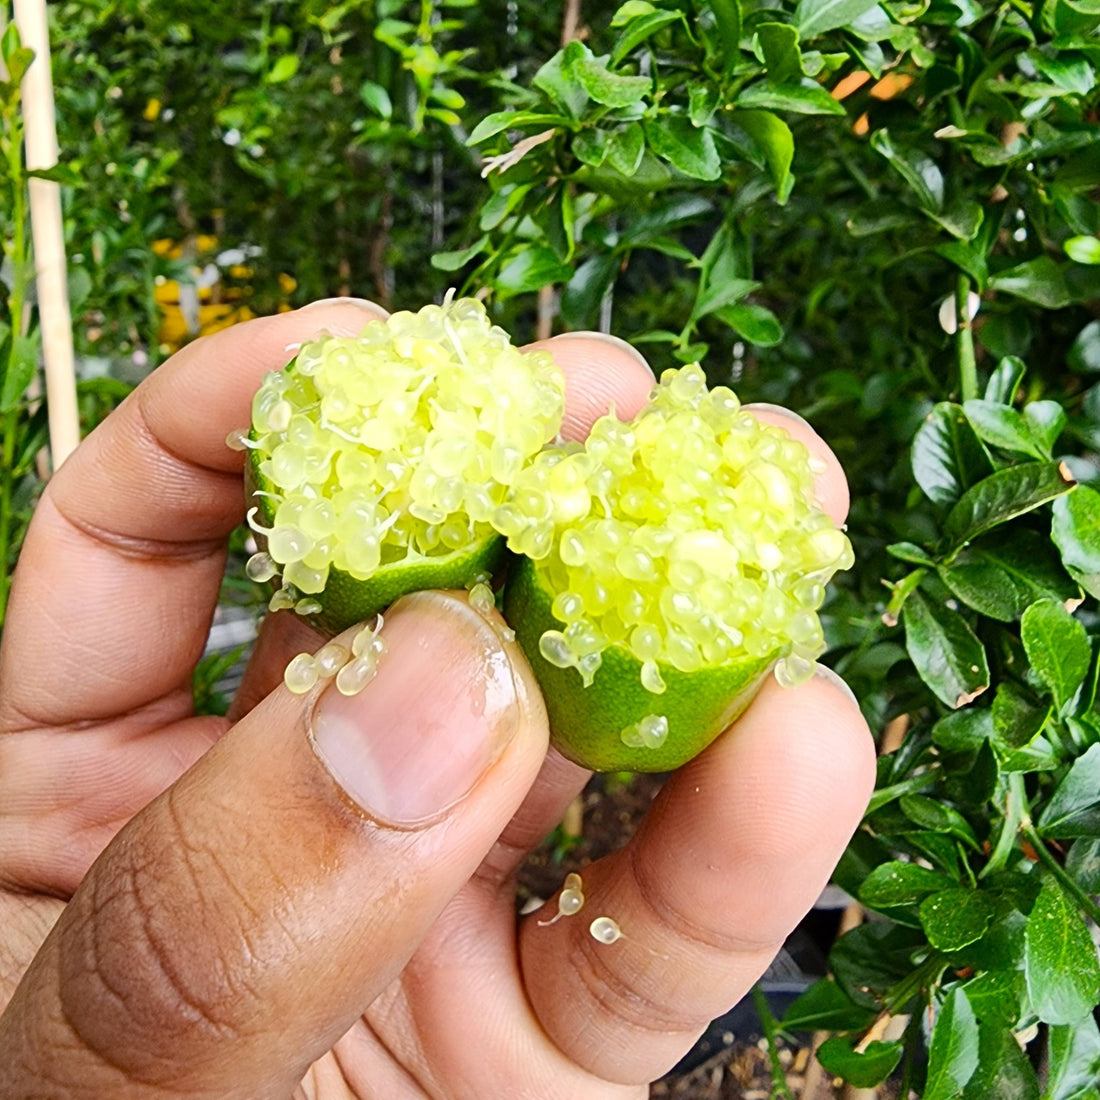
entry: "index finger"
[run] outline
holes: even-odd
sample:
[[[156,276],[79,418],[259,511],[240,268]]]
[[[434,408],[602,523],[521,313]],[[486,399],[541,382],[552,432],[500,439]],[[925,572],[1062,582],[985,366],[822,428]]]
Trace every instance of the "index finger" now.
[[[249,423],[251,398],[264,373],[286,365],[295,345],[324,331],[349,336],[386,314],[378,307],[342,303],[320,305],[242,324],[190,344],[145,380],[83,443],[51,480],[36,510],[21,553],[0,654],[0,728],[11,730],[60,726],[127,713],[163,699],[156,718],[161,725],[190,712],[190,673],[203,648],[224,565],[226,535],[243,519],[242,456],[225,447],[226,434]]]

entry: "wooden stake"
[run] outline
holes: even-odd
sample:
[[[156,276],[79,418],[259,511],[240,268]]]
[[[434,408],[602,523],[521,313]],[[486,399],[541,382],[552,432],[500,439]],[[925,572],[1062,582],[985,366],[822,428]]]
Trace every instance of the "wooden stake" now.
[[[28,181],[36,273],[36,283],[45,370],[52,464],[55,472],[78,444],[80,436],[76,391],[71,317],[67,285],[67,268],[59,184],[34,177]],[[14,14],[23,45],[33,50],[35,57],[22,83],[26,162],[28,170],[52,169],[59,160],[47,19],[46,0],[14,0]]]

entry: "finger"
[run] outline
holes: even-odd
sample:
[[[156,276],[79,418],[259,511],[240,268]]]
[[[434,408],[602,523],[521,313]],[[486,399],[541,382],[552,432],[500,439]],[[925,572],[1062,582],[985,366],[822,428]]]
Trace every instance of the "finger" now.
[[[264,372],[284,366],[293,345],[323,330],[353,334],[379,312],[344,304],[308,308],[236,326],[188,346],[150,376],[78,449],[52,479],[36,511],[21,553],[0,655],[0,729],[56,727],[133,712],[157,700],[168,700],[157,716],[159,723],[189,712],[191,669],[202,652],[223,569],[225,536],[243,518],[242,457],[224,446],[228,431],[248,425],[251,398]]]
[[[475,869],[528,790],[546,751],[545,713],[526,664],[498,629],[456,594],[420,593],[395,604],[381,633],[388,643],[376,678],[357,695],[347,698],[330,685],[312,696],[294,696],[281,687],[235,727],[165,795],[137,816],[97,861],[37,957],[0,1022],[0,1095],[99,1095],[126,1098],[158,1095],[215,1095],[226,1100],[290,1094],[310,1063],[331,1047],[400,971],[431,924]]]
[[[682,1057],[708,1022],[744,996],[818,895],[862,815],[873,786],[874,756],[872,739],[853,699],[830,678],[819,676],[793,690],[769,683],[735,727],[669,780],[628,848],[586,868],[582,876],[585,905],[579,914],[541,927],[556,910],[556,899],[526,921],[521,933],[521,958],[529,996],[544,1028],[565,1053],[591,1072],[609,1080],[627,1083],[654,1080]],[[623,933],[618,942],[600,943],[590,933],[590,923],[601,915],[614,919]]]

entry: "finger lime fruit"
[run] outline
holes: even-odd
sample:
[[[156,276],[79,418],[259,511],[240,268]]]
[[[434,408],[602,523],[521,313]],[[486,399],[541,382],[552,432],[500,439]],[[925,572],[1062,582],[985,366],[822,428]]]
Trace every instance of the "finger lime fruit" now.
[[[565,383],[546,352],[524,353],[513,347],[505,331],[491,324],[479,300],[447,298],[443,305],[396,313],[383,322],[370,322],[357,337],[326,336],[305,344],[285,370],[268,373],[253,400],[250,432],[237,441],[248,448],[249,521],[263,548],[248,561],[247,572],[256,581],[280,580],[271,609],[292,607],[331,634],[378,613],[403,594],[421,589],[461,587],[493,572],[503,553],[503,540],[491,522],[521,470],[559,432]]]
[[[809,677],[825,644],[817,613],[832,573],[853,563],[850,542],[816,503],[811,456],[803,444],[741,410],[735,395],[724,386],[708,391],[703,371],[696,365],[664,372],[648,406],[629,424],[608,415],[595,423],[587,442],[544,450],[517,476],[495,524],[525,556],[514,564],[505,592],[504,612],[543,689],[555,745],[572,760],[596,770],[668,771],[701,752],[744,709],[771,670],[783,685]]]

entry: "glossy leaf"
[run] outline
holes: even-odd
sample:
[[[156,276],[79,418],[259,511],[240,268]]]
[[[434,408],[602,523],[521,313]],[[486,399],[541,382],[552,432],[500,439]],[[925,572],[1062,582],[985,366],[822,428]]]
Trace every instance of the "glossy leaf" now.
[[[927,897],[920,905],[919,914],[922,926],[931,944],[938,949],[947,952],[956,951],[980,939],[985,933],[995,914],[995,903],[984,893],[965,887],[953,887]]]
[[[639,123],[631,123],[622,129],[614,132],[609,139],[606,152],[607,162],[625,176],[632,176],[636,171],[641,161],[644,152],[645,144],[643,129]]]
[[[644,124],[644,132],[647,145],[657,155],[689,177],[705,180],[717,180],[721,174],[722,169],[712,132],[692,126],[690,120],[681,116],[670,116],[654,120],[647,120]]]
[[[911,461],[914,477],[926,496],[936,504],[953,505],[967,490],[993,472],[992,463],[960,405],[944,402],[935,406],[918,431],[912,444]]]
[[[1030,913],[1025,934],[1025,974],[1031,1003],[1039,1018],[1049,1024],[1076,1024],[1088,1017],[1100,998],[1100,964],[1097,960],[1097,949],[1081,916],[1056,884],[1049,882],[1043,888]]]
[[[715,314],[749,343],[761,347],[771,347],[780,343],[784,335],[783,327],[774,313],[765,306],[743,302],[718,309]]]
[[[874,1010],[858,1005],[849,998],[833,979],[822,979],[813,985],[790,1005],[782,1020],[784,1030],[816,1031],[825,1029],[843,1031],[857,1030],[870,1025],[875,1015]]]
[[[1016,620],[1029,605],[1040,599],[1051,597],[1063,602],[1079,597],[1079,589],[1067,575],[1050,540],[1030,530],[1013,529],[1009,532],[996,531],[971,543],[957,555],[951,565],[940,567],[939,575],[953,594],[969,606],[994,619],[1004,622]]]
[[[936,832],[945,833],[958,839],[977,851],[980,846],[972,828],[960,812],[942,801],[919,794],[909,794],[901,797],[899,804],[905,816],[921,827]]]
[[[918,903],[931,894],[939,892],[952,885],[951,880],[940,873],[914,863],[899,861],[891,861],[878,866],[869,874],[859,890],[859,899],[871,908],[885,909]]]
[[[828,31],[846,26],[877,5],[877,0],[799,0],[794,13],[794,22],[803,40],[809,40]]]
[[[1065,868],[1074,880],[1089,895],[1100,894],[1100,837],[1083,837],[1074,841],[1066,857]]]
[[[789,24],[774,22],[764,22],[757,25],[756,30],[757,39],[763,56],[768,80],[775,84],[781,84],[801,76],[802,70],[801,52],[799,48],[799,34],[797,28]]]
[[[1056,838],[1095,837],[1100,838],[1100,745],[1093,745],[1077,758],[1055,790],[1039,819],[1039,830],[1043,835]]]
[[[573,276],[573,269],[561,261],[550,248],[536,247],[522,250],[498,274],[496,284],[501,291],[510,294],[517,294],[537,290],[544,286],[567,281]]]
[[[482,235],[475,243],[464,249],[434,254],[431,259],[431,263],[434,268],[445,271],[455,271],[461,269],[472,259],[483,251],[489,243],[488,235]]]
[[[1049,257],[1043,256],[1001,272],[989,279],[989,286],[993,289],[1049,309],[1058,309],[1070,304],[1071,299],[1062,269]]]
[[[1100,1095],[1100,1036],[1095,1019],[1088,1015],[1077,1024],[1052,1026],[1048,1032],[1049,1069],[1043,1100],[1098,1100]]]
[[[742,26],[742,17],[740,0],[705,0],[713,13],[721,45],[721,69],[725,76],[731,75],[737,65],[740,54],[739,46]]]
[[[654,10],[630,21],[617,40],[611,55],[611,64],[616,65],[632,52],[635,48],[671,23],[682,19],[682,15],[679,11]]]
[[[1006,681],[998,685],[991,709],[994,734],[997,743],[1010,751],[1018,750],[1032,743],[1045,726],[1050,714],[1050,706],[1040,706],[1012,681]]]
[[[930,158],[914,150],[897,145],[887,130],[878,130],[871,137],[871,146],[884,157],[908,185],[916,196],[921,206],[930,211],[940,211],[943,205],[944,183],[942,172]]]
[[[642,100],[652,90],[652,80],[648,77],[621,74],[610,70],[607,65],[607,58],[582,57],[574,64],[573,71],[579,82],[594,102],[613,108],[626,108]]]
[[[936,1017],[929,1049],[929,1062],[925,1086],[922,1096],[923,1100],[953,1100],[966,1085],[977,1068],[979,1057],[979,1033],[977,1020],[963,988],[956,986],[947,995]]]
[[[742,91],[737,100],[738,107],[745,109],[762,109],[812,115],[842,115],[846,113],[844,107],[819,85],[810,81],[802,83],[791,82],[780,85],[762,82],[750,86]]]
[[[790,178],[790,169],[794,152],[793,136],[787,124],[775,114],[761,110],[739,110],[732,113],[731,118],[749,137],[764,156],[773,183],[778,194],[784,199]]]
[[[934,600],[926,600],[920,592],[913,592],[904,605],[903,617],[906,633],[906,648],[921,679],[949,707],[956,708],[966,704],[989,686],[989,671],[984,646],[959,614]]]
[[[1076,572],[1079,578],[1093,576],[1100,577],[1100,493],[1084,485],[1079,485],[1072,491],[1054,502],[1052,514],[1052,539],[1060,550],[1064,564]]]
[[[1040,460],[1049,459],[1049,449],[1044,449],[1033,436],[1031,426],[1020,412],[1006,405],[982,400],[971,400],[964,404],[964,411],[980,438],[987,444],[1006,450],[1029,455]]]
[[[1063,465],[1056,463],[1028,463],[998,471],[969,489],[952,509],[944,522],[944,533],[948,554],[956,552],[969,542],[995,527],[1054,500],[1070,491],[1074,484]]]
[[[826,1039],[815,1052],[819,1062],[829,1073],[840,1077],[859,1088],[872,1088],[885,1080],[893,1071],[899,1063],[903,1049],[901,1041],[885,1042],[872,1040],[862,1052],[854,1050],[853,1040],[840,1037]]]
[[[1070,614],[1059,601],[1047,599],[1035,603],[1024,612],[1021,621],[1021,637],[1031,667],[1052,693],[1056,707],[1060,712],[1081,686],[1090,665],[1092,652],[1084,626]]]

